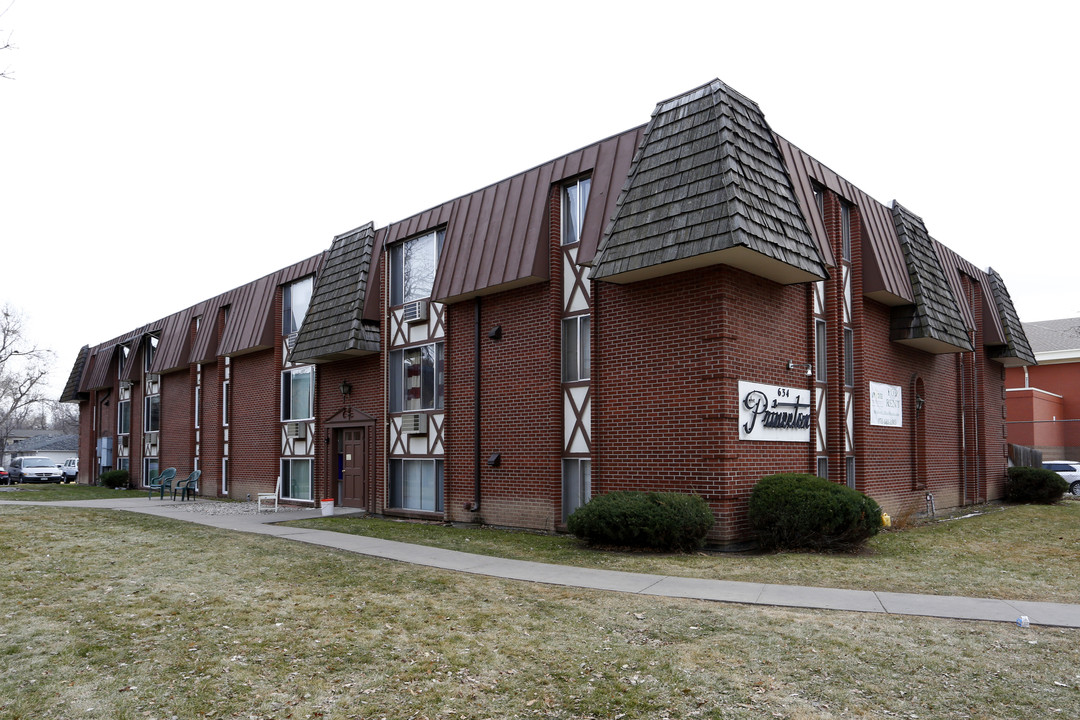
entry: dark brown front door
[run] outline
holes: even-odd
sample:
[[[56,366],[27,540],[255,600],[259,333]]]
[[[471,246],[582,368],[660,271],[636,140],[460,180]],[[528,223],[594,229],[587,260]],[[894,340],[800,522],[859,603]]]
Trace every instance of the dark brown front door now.
[[[368,495],[368,487],[367,428],[351,428],[342,430],[343,459],[342,457],[343,479],[342,502],[345,507],[365,508]]]

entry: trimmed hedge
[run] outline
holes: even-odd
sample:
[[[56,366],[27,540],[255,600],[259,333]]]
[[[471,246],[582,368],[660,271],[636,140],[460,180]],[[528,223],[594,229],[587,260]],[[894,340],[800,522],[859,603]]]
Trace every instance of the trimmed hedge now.
[[[591,545],[604,545],[648,548],[665,551],[679,550],[684,551],[695,550],[703,545],[706,535],[715,523],[715,517],[703,499],[697,496],[670,492],[617,491],[597,496],[571,514],[567,524],[570,532]]]
[[[1058,501],[1069,488],[1069,483],[1057,473],[1048,469],[1028,467],[1009,467],[1005,488],[1005,501],[1019,503],[1032,503],[1051,504]]]
[[[846,486],[809,474],[776,474],[761,479],[754,487],[749,502],[749,520],[760,547],[765,550],[792,549],[855,549],[881,530],[883,523],[881,507],[872,499]]]
[[[125,489],[129,487],[130,483],[130,474],[128,470],[113,470],[100,474],[99,483],[102,486],[114,489]]]

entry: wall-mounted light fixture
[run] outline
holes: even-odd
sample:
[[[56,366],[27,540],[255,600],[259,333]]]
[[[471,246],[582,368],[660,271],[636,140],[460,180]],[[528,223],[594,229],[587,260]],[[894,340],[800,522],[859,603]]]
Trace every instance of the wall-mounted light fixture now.
[[[801,369],[805,368],[805,375],[811,378],[814,374],[813,363],[796,363],[795,361],[789,360],[786,366],[787,370],[791,371],[797,369]]]
[[[489,331],[488,335],[489,339],[496,340],[500,340],[502,336],[502,330],[501,325],[497,325]]]
[[[339,388],[341,393],[344,398],[350,395],[352,387],[351,384],[344,380],[340,383]]]
[[[916,411],[921,411],[925,404],[925,401],[923,397],[919,395],[915,395],[915,405]]]
[[[501,463],[501,454],[498,452],[494,452],[488,459],[487,464],[492,467],[499,467]]]

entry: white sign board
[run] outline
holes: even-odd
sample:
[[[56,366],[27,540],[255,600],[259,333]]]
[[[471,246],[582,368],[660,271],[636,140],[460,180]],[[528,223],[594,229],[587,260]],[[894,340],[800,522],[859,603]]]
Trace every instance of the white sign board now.
[[[811,390],[804,388],[791,388],[739,381],[739,440],[756,440],[786,442],[811,442]]]
[[[870,381],[869,386],[870,410],[870,424],[875,426],[894,427],[903,427],[902,394],[902,387],[884,384]]]

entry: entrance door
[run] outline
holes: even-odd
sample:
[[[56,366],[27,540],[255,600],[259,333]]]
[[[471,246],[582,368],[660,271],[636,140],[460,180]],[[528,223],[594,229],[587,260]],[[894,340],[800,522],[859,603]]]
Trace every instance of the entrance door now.
[[[347,507],[365,508],[368,496],[368,485],[367,428],[350,428],[342,430],[342,473],[343,477],[342,504]]]

